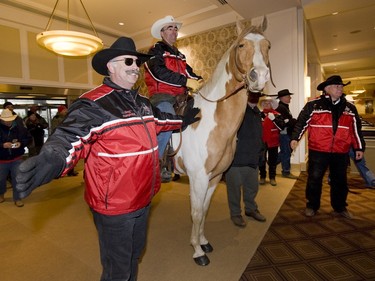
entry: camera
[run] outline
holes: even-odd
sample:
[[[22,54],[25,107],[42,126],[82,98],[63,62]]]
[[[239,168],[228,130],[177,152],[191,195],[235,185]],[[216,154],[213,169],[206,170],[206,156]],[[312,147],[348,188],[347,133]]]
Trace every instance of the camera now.
[[[17,146],[17,144],[16,143],[12,143],[11,148],[16,148]]]

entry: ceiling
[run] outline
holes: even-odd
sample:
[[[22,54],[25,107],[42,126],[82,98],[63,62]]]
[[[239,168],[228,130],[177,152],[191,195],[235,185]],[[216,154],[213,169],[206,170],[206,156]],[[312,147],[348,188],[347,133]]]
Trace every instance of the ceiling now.
[[[180,37],[192,35],[210,29],[234,22],[238,19],[249,19],[293,7],[299,7],[303,8],[307,23],[308,61],[320,63],[322,67],[326,77],[337,73],[345,79],[353,81],[351,87],[364,86],[372,95],[375,90],[375,0],[369,0],[135,0],[107,0],[103,1],[95,0],[85,0],[84,5],[100,37],[106,46],[110,45],[114,39],[120,36],[128,36],[134,39],[138,48],[143,48],[149,46],[153,40],[150,33],[150,28],[154,21],[169,14],[174,16],[177,20],[183,22],[183,27],[180,32]],[[36,28],[44,30],[48,19],[56,2],[55,0],[1,0],[0,5],[0,19],[16,22]],[[71,0],[69,10],[70,24],[85,27],[90,25],[83,8],[78,0]],[[66,29],[67,0],[59,0],[50,29],[56,29],[59,25]],[[63,19],[63,27],[59,19]]]

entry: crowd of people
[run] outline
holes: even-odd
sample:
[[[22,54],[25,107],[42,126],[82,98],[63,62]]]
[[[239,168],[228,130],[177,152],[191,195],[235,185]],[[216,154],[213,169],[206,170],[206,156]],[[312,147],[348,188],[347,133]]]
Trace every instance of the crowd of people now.
[[[171,16],[167,16],[153,23],[151,33],[158,41],[152,46],[147,54],[138,52],[132,38],[119,37],[111,46],[96,53],[92,60],[92,67],[99,74],[104,76],[102,85],[85,93],[68,108],[64,105],[59,106],[52,122],[48,139],[44,142],[45,131],[48,127],[46,120],[38,114],[38,107],[31,107],[24,120],[14,113],[13,103],[5,102],[0,117],[0,203],[5,202],[6,182],[10,176],[15,206],[23,207],[22,199],[30,195],[34,189],[64,175],[76,175],[74,167],[80,159],[85,159],[85,199],[91,211],[98,236],[102,269],[102,280],[137,280],[138,261],[145,247],[150,204],[153,197],[160,189],[160,183],[170,181],[173,174],[165,168],[164,152],[173,131],[198,121],[199,108],[190,108],[184,116],[176,115],[174,105],[186,97],[188,89],[198,89],[204,80],[192,70],[183,55],[175,45],[181,24]],[[246,222],[242,216],[241,199],[243,203],[245,216],[265,223],[266,217],[262,215],[255,200],[260,186],[266,184],[267,172],[271,186],[277,186],[276,175],[277,165],[281,163],[281,176],[290,179],[298,178],[291,173],[291,154],[306,131],[308,131],[308,177],[306,187],[306,203],[305,216],[310,217],[318,215],[323,177],[328,169],[330,173],[331,204],[335,213],[348,219],[354,217],[347,208],[347,170],[349,155],[358,163],[364,160],[365,143],[361,134],[360,119],[355,106],[344,98],[343,89],[345,85],[340,76],[335,75],[322,82],[316,89],[323,92],[321,96],[306,103],[297,118],[293,117],[289,108],[293,93],[286,89],[278,91],[276,99],[250,92],[243,122],[237,134],[237,146],[232,164],[225,174],[230,217],[235,226],[246,227]],[[145,67],[145,82],[148,89],[149,99],[133,88],[139,77],[142,63]],[[29,149],[29,157],[24,161],[25,148]],[[362,174],[373,175],[369,169]],[[375,182],[373,177],[371,183],[365,182],[372,187]]]

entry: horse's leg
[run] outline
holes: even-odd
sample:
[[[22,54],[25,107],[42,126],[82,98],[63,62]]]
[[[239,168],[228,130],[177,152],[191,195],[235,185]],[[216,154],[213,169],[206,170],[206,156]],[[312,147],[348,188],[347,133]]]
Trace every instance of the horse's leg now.
[[[189,175],[190,185],[191,216],[192,218],[192,229],[190,242],[194,249],[193,257],[195,261],[198,265],[208,265],[210,261],[201,247],[200,240],[201,235],[202,231],[202,223],[204,223],[205,212],[204,204],[207,193],[209,180],[207,175],[199,174],[201,175]],[[207,240],[204,238],[205,242]]]
[[[217,186],[221,179],[222,175],[222,173],[211,180],[210,179],[209,184],[205,199],[204,198],[203,209],[204,207],[203,213],[205,214],[202,219],[201,227],[200,228],[199,239],[202,250],[206,253],[214,251],[213,250],[213,246],[209,243],[204,234],[205,221],[207,212],[210,205],[212,196]]]

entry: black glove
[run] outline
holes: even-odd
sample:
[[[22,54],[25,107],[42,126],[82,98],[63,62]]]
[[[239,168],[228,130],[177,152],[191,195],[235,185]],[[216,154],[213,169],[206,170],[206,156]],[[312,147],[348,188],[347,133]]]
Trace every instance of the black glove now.
[[[15,188],[19,193],[20,199],[27,197],[35,188],[39,186],[47,183],[56,178],[60,175],[63,170],[65,166],[65,161],[62,157],[58,155],[51,149],[42,149],[39,155],[29,158],[20,164],[17,171],[16,180],[17,184]]]
[[[200,109],[195,107],[192,107],[187,110],[182,119],[183,121],[182,126],[182,130],[184,130],[187,126],[196,122],[200,120],[200,117],[195,116],[200,112]]]

